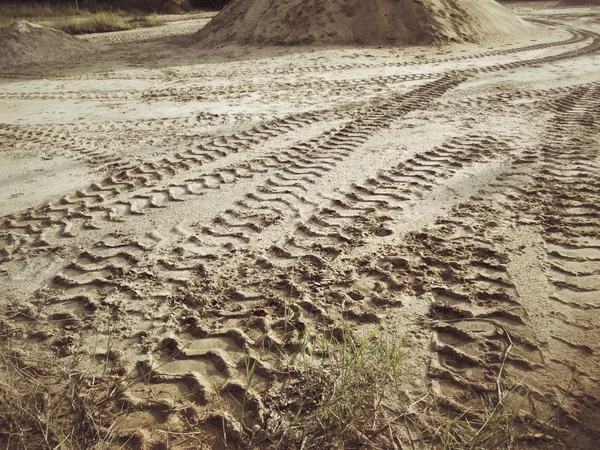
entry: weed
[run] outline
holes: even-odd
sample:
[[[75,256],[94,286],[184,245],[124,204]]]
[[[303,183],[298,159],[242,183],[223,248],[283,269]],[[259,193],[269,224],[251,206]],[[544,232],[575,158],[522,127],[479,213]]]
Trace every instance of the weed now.
[[[88,371],[80,369],[80,360],[74,357],[60,358],[50,355],[31,356],[23,352],[13,351],[6,341],[0,347],[0,447],[8,449],[38,448],[57,449],[80,449],[99,448],[116,440],[113,428],[124,411],[113,410],[111,400],[120,388],[116,378],[107,377],[97,378],[89,375]]]
[[[138,9],[131,7],[126,10],[127,4],[120,4],[118,8],[108,3],[98,5],[91,9],[81,8],[77,9],[74,4],[36,3],[29,4],[12,4],[0,5],[0,30],[18,20],[25,20],[64,31],[70,34],[79,34],[125,30],[162,25],[166,22],[154,12],[149,14],[148,9]]]
[[[94,33],[98,33],[127,30],[144,27],[150,27],[162,25],[166,22],[156,15],[150,16],[143,16],[137,15],[131,18],[127,18],[124,14],[109,12],[101,12],[85,18],[80,18],[76,17],[47,23],[47,25],[73,35]]]
[[[279,409],[280,424],[272,427],[276,432],[260,438],[258,444],[262,448],[306,448],[340,449],[351,448],[434,450],[471,450],[506,449],[518,447],[519,442],[532,439],[552,439],[543,431],[551,428],[528,413],[529,394],[521,384],[515,384],[501,392],[502,398],[475,394],[470,407],[458,404],[431,391],[426,393],[416,401],[410,402],[402,387],[410,384],[405,367],[406,353],[398,343],[385,341],[378,328],[362,337],[354,335],[345,322],[339,326],[311,336],[315,351],[311,354],[305,335],[297,357],[287,360],[291,365],[288,370],[294,380],[283,393],[285,406]]]
[[[345,323],[340,328],[329,330],[318,337],[319,356],[315,358],[307,354],[307,336],[305,332],[299,360],[303,362],[296,369],[303,386],[294,408],[283,413],[287,420],[287,424],[278,440],[283,443],[289,439],[301,443],[306,448],[343,448],[350,442],[367,444],[372,442],[374,432],[381,427],[384,416],[374,417],[372,412],[382,407],[390,388],[394,383],[399,374],[403,354],[397,345],[390,345],[377,338],[378,330],[362,338],[355,338]]]

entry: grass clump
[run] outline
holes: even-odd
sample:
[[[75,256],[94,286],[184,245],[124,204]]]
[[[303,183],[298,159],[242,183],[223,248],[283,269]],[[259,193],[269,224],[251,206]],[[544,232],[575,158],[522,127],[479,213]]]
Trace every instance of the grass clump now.
[[[413,391],[407,368],[407,354],[398,343],[385,341],[378,329],[363,337],[356,337],[345,324],[312,340],[312,346],[299,346],[301,350],[288,365],[291,380],[282,393],[283,402],[277,409],[277,424],[268,426],[271,431],[265,435],[255,437],[253,444],[262,448],[293,449],[346,449],[353,448],[432,450],[488,450],[521,448],[522,444],[534,442],[539,448],[550,448],[558,443],[555,431],[547,421],[537,419],[528,412],[529,394],[522,385],[517,384],[506,390],[500,400],[493,395],[472,392],[469,402],[461,404],[432,390],[416,399],[406,391]]]
[[[129,30],[137,28],[158,26],[164,24],[165,20],[156,15],[145,16],[141,15],[136,15],[133,17],[128,17],[122,13],[108,12],[100,12],[84,18],[75,17],[48,23],[47,25],[73,35]]]
[[[438,397],[432,394],[427,397],[419,419],[420,423],[407,419],[413,430],[417,430],[418,444],[415,448],[424,449],[457,450],[475,450],[510,449],[535,435],[525,432],[528,428],[525,410],[528,395],[521,393],[521,386],[515,386],[504,394],[502,402],[497,402],[483,397],[479,398],[481,405],[476,408],[468,408],[463,405],[450,404],[447,398]]]
[[[331,448],[348,448],[381,444],[383,449],[389,443],[388,430],[390,423],[388,412],[391,398],[395,398],[393,392],[398,388],[404,355],[399,345],[388,343],[379,338],[378,331],[357,339],[345,324],[338,328],[324,333],[316,343],[313,355],[300,354],[295,363],[295,382],[287,394],[293,398],[293,402],[282,415],[285,424],[280,430],[280,435],[273,439],[282,448]]]
[[[50,22],[46,25],[52,28],[58,29],[72,35],[118,31],[126,30],[131,28],[124,16],[115,13],[107,12],[102,12],[91,16],[82,18],[76,17]]]
[[[36,3],[28,4],[10,4],[0,5],[0,29],[4,28],[18,20],[26,20],[38,24],[58,29],[73,35],[91,33],[118,31],[163,25],[166,21],[157,15],[155,11],[134,8],[124,9],[128,5],[124,3],[116,6],[109,3],[105,4],[96,4],[92,10],[85,7],[76,8],[74,4]]]

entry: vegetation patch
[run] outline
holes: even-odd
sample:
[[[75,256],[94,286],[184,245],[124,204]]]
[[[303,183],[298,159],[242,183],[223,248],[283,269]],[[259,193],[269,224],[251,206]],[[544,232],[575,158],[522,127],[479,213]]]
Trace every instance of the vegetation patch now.
[[[139,28],[151,27],[163,25],[166,21],[157,15],[127,17],[129,16],[119,13],[103,12],[94,14],[88,17],[81,18],[77,17],[47,23],[46,26],[60,30],[73,35],[117,31]]]
[[[410,383],[405,369],[406,353],[398,343],[385,342],[378,330],[358,339],[345,324],[321,335],[311,353],[306,342],[300,345],[301,350],[288,367],[291,378],[281,397],[287,400],[277,410],[277,421],[249,439],[249,446],[277,449],[346,449],[350,448],[434,450],[462,450],[526,448],[532,442],[536,448],[556,448],[560,431],[555,427],[551,416],[544,419],[532,415],[529,409],[529,392],[519,383],[504,391],[501,398],[473,393],[473,401],[469,407],[437,393],[432,389],[416,400],[407,394],[406,388]]]
[[[37,449],[76,449],[109,448],[100,446],[118,441],[112,429],[124,411],[115,410],[113,401],[121,385],[120,379],[107,373],[105,377],[94,377],[87,371],[81,369],[79,359],[75,357],[62,358],[49,354],[32,355],[12,348],[5,342],[0,348],[0,447],[8,450]]]
[[[19,20],[24,20],[41,25],[59,29],[71,34],[78,34],[127,30],[136,28],[157,26],[165,23],[164,19],[160,18],[157,14],[170,11],[165,9],[169,3],[165,1],[146,2],[142,1],[122,2],[112,2],[80,1],[77,6],[75,2],[57,3],[39,2],[12,4],[0,4],[0,30]],[[190,12],[197,9],[186,2],[187,7],[177,12]]]
[[[435,393],[433,389],[416,399],[407,394],[406,386],[411,385],[405,369],[406,353],[402,345],[384,340],[378,329],[359,338],[344,324],[310,339],[306,332],[292,357],[281,355],[281,373],[288,373],[287,382],[259,407],[251,391],[256,368],[255,359],[247,358],[246,379],[238,386],[243,392],[241,426],[232,435],[223,427],[224,439],[236,448],[295,449],[348,449],[352,448],[432,450],[462,450],[530,448],[560,448],[560,431],[551,419],[543,420],[529,410],[529,393],[519,383],[503,391],[501,399],[490,396],[475,396],[469,406]],[[119,399],[130,385],[144,381],[112,365],[110,355],[99,356],[93,368],[88,357],[60,351],[33,355],[5,342],[0,348],[0,447],[8,449],[89,449],[112,448],[138,448],[134,435],[120,433],[119,426],[130,412]],[[174,438],[189,438],[201,434],[194,422],[188,422],[188,428],[182,427]],[[267,408],[266,420],[259,419],[258,408]]]

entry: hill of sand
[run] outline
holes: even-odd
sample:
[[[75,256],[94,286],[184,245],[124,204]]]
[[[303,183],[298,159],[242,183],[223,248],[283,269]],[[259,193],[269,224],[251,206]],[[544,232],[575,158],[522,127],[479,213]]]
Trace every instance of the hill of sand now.
[[[309,44],[427,44],[446,41],[473,42],[524,34],[528,28],[527,24],[493,0],[310,0],[290,0],[283,2],[276,0],[234,0],[204,28],[198,32],[197,38],[203,43],[211,45],[250,44],[286,45]]]
[[[61,31],[45,27],[24,21],[19,21],[0,31],[0,65],[6,66],[50,62],[56,60],[73,58],[83,54],[100,50],[99,46],[76,38]]]

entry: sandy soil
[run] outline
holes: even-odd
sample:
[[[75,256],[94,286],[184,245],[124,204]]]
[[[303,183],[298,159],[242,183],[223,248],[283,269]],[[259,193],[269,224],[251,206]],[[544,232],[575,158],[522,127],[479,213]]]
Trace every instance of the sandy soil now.
[[[132,32],[90,38],[111,46],[106,52],[60,65],[7,69],[0,72],[0,217],[0,300],[3,331],[62,355],[80,352],[109,358],[125,374],[153,370],[149,382],[130,385],[121,400],[135,411],[121,427],[123,434],[145,427],[148,442],[165,442],[168,429],[176,433],[190,408],[238,430],[248,354],[259,364],[251,386],[255,415],[249,429],[261,428],[286,374],[278,370],[276,355],[294,352],[294,346],[284,344],[289,332],[299,341],[303,331],[347,320],[358,332],[380,326],[384,334],[402,342],[407,354],[407,397],[417,399],[429,390],[468,409],[478,394],[495,395],[500,366],[504,387],[519,383],[530,391],[530,411],[556,411],[566,432],[563,448],[595,448],[600,427],[600,8],[565,8],[530,2],[508,6],[538,28],[528,40],[492,44],[402,48],[228,48],[204,51],[166,25],[164,39]],[[539,448],[546,433],[531,435],[523,447]]]

